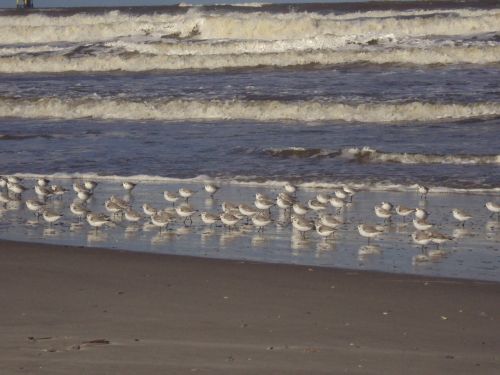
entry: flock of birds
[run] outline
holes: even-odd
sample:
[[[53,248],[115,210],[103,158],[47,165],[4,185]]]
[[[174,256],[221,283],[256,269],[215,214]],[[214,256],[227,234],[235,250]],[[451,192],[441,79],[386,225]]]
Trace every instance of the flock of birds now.
[[[135,210],[130,201],[113,195],[105,200],[104,208],[108,213],[92,212],[86,204],[93,196],[98,185],[96,181],[79,181],[73,183],[72,187],[76,196],[70,205],[70,210],[80,221],[85,219],[96,231],[101,227],[112,224],[117,216],[131,223],[136,223],[146,219],[161,232],[180,219],[186,227],[192,224],[194,215],[198,215],[205,225],[212,226],[220,221],[229,231],[240,223],[253,224],[257,231],[261,232],[274,221],[271,209],[276,206],[282,211],[286,220],[277,223],[284,226],[291,224],[304,239],[308,232],[314,231],[321,237],[326,239],[333,236],[345,222],[340,214],[352,201],[356,191],[347,185],[335,190],[332,194],[320,193],[306,202],[301,202],[297,197],[297,187],[289,183],[285,184],[282,191],[272,198],[261,193],[256,193],[253,205],[241,203],[237,204],[226,201],[221,202],[221,213],[200,212],[189,203],[189,199],[198,192],[183,187],[175,191],[164,191],[164,199],[173,205],[159,210],[146,202],[142,206],[142,213]],[[422,247],[422,261],[426,256],[423,251],[428,244],[435,243],[438,247],[453,238],[436,230],[433,225],[427,221],[429,214],[424,208],[415,208],[383,202],[373,208],[377,217],[389,223],[396,214],[404,221],[406,217],[412,217],[412,223],[415,229],[411,236],[414,242]],[[38,178],[33,189],[38,199],[26,199],[24,205],[38,217],[42,217],[50,226],[62,218],[63,214],[52,209],[48,203],[50,199],[57,199],[69,193],[70,189],[52,184],[45,178]],[[22,194],[27,190],[21,178],[13,176],[0,176],[0,204],[5,205],[13,201],[22,201]],[[369,244],[371,239],[378,237],[385,232],[385,227],[381,225],[358,224],[357,228],[360,235],[366,238]],[[456,208],[452,210],[452,217],[462,226],[473,217],[463,210]],[[500,204],[491,201],[484,204],[491,216],[500,217]],[[203,189],[211,198],[219,191],[219,186],[212,184],[206,184]],[[121,184],[129,197],[136,186],[135,182],[125,181]],[[429,190],[426,186],[417,186],[420,198],[426,200]],[[333,214],[328,212],[330,207],[337,211]]]

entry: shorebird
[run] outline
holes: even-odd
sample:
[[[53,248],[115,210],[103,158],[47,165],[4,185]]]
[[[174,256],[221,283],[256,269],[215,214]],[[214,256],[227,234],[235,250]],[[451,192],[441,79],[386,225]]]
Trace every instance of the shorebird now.
[[[276,203],[278,207],[286,211],[290,209],[293,205],[295,200],[286,193],[280,193],[276,199]]]
[[[411,236],[414,242],[417,244],[422,246],[421,250],[423,251],[425,247],[426,246],[432,241],[432,237],[430,236],[428,232],[418,230],[418,231],[413,232]]]
[[[298,202],[293,204],[292,209],[294,213],[294,214],[302,216],[306,214],[309,210],[306,206]]]
[[[123,208],[119,205],[111,200],[109,200],[109,199],[105,201],[105,209],[114,216],[114,215],[119,214],[122,212]]]
[[[144,203],[142,206],[143,211],[146,215],[150,217],[158,212],[158,210],[149,204],[148,203]]]
[[[205,225],[212,225],[216,223],[219,218],[220,217],[216,215],[208,212],[201,212],[200,217],[201,215],[201,219]]]
[[[85,202],[89,200],[92,196],[93,193],[90,191],[84,190],[77,192],[77,196],[81,201]]]
[[[11,181],[7,182],[7,189],[13,193],[17,195],[21,195],[23,192],[27,190],[26,187],[25,187],[19,183],[15,182],[9,182]]]
[[[228,212],[225,212],[220,215],[221,222],[230,229],[239,222],[240,219],[236,216]]]
[[[137,211],[130,209],[129,209],[124,212],[124,216],[127,221],[134,223],[140,221],[142,217]]]
[[[344,200],[348,197],[348,193],[342,188],[340,189],[336,189],[334,193],[337,198]]]
[[[111,201],[119,206],[124,210],[130,208],[130,203],[125,200],[112,195],[109,199]]]
[[[420,198],[422,198],[426,199],[427,197],[428,191],[429,193],[429,188],[427,186],[421,185],[417,185],[417,190],[420,195]]]
[[[83,183],[86,190],[92,191],[97,187],[98,183],[94,181],[86,181]]]
[[[87,221],[91,226],[95,228],[96,232],[100,227],[111,223],[111,219],[106,215],[99,213],[87,213],[86,217]]]
[[[368,243],[370,243],[370,239],[373,238],[377,237],[383,233],[383,230],[378,228],[378,227],[371,225],[364,224],[360,224],[357,228],[360,235],[368,239]]]
[[[445,243],[452,240],[453,238],[442,233],[434,231],[429,231],[427,232],[431,238],[431,242],[435,243],[437,246],[437,248],[439,248],[441,244]]]
[[[319,221],[321,225],[329,227],[333,229],[337,228],[338,227],[342,224],[342,221],[330,215],[322,215],[321,217],[320,215]]]
[[[397,205],[395,208],[396,213],[400,216],[403,217],[403,221],[405,221],[405,217],[410,215],[414,213],[415,211],[415,209],[407,207],[401,205]]]
[[[429,214],[425,209],[421,208],[416,208],[415,211],[415,217],[420,220],[426,220],[429,215]]]
[[[472,218],[473,217],[464,211],[456,208],[452,210],[452,214],[455,219],[462,223],[462,227],[464,227],[466,221]]]
[[[384,210],[391,211],[393,210],[393,204],[390,202],[381,202],[380,207],[384,209]]]
[[[54,194],[53,191],[45,186],[42,186],[37,184],[34,188],[35,192],[38,196],[44,200]]]
[[[221,203],[221,207],[223,212],[227,212],[237,210],[239,210],[238,205],[235,204],[230,202],[224,201]]]
[[[185,198],[186,202],[188,202],[189,198],[196,193],[195,191],[185,188],[180,188],[178,191],[180,196],[183,198]]]
[[[352,202],[353,197],[356,193],[356,190],[348,186],[343,186],[343,190],[349,195],[349,202]]]
[[[312,221],[308,220],[303,217],[292,215],[292,224],[295,229],[299,231],[302,237],[305,238],[306,232],[310,231],[314,228],[314,224]]]
[[[44,219],[44,220],[48,222],[50,227],[54,222],[56,222],[64,215],[56,213],[52,211],[47,210],[43,210],[42,215]]]
[[[86,216],[89,211],[84,205],[84,204],[76,202],[72,202],[70,205],[70,211],[81,220],[82,218],[86,217]]]
[[[253,216],[252,217],[252,221],[255,227],[257,227],[259,232],[263,231],[265,226],[266,226],[271,223],[272,220],[271,220],[270,216],[266,213],[259,213]]]
[[[75,192],[76,193],[87,191],[83,183],[75,182],[73,184],[73,189]]]
[[[418,219],[414,218],[413,220],[413,224],[415,228],[419,231],[425,231],[430,229],[431,227],[432,229],[433,224],[426,222],[426,220],[424,219]]]
[[[15,176],[11,175],[6,177],[8,183],[10,183],[19,184],[22,180],[22,178]]]
[[[5,188],[7,185],[7,179],[5,177],[1,176],[0,177],[0,188]]]
[[[46,187],[51,182],[48,179],[44,178],[38,178],[37,181],[37,185],[41,187]]]
[[[52,192],[55,196],[62,197],[68,190],[65,188],[59,185],[52,185],[51,188]]]
[[[297,190],[297,187],[294,185],[288,182],[284,185],[284,187],[285,191],[290,194],[295,194]]]
[[[248,205],[244,204],[240,204],[238,207],[238,209],[240,213],[248,218],[250,218],[256,215],[260,212],[258,209]]]
[[[320,202],[316,199],[312,199],[307,202],[309,208],[313,210],[314,211],[318,211],[325,210],[326,208],[326,206],[322,203]]]
[[[163,228],[167,228],[168,226],[175,218],[172,214],[168,213],[169,212],[162,211],[151,216],[151,221],[155,226],[159,227],[160,231],[160,233]]]
[[[205,184],[204,188],[207,193],[209,193],[210,197],[213,197],[216,192],[220,189],[220,187],[216,185],[211,183],[206,183],[208,184]]]
[[[335,230],[331,227],[317,223],[315,225],[316,232],[322,237],[326,239],[328,237],[334,234],[335,232]]]
[[[184,218],[184,224],[186,224],[186,221],[189,220],[191,225],[192,223],[192,215],[194,215],[197,211],[191,205],[187,204],[182,205],[175,208],[176,213],[182,218]]]
[[[172,206],[178,201],[179,197],[176,193],[168,191],[164,191],[164,199],[169,202],[172,203]]]
[[[6,208],[6,204],[10,202],[11,202],[11,200],[7,192],[0,192],[0,202],[4,208],[5,206]]]
[[[25,203],[28,209],[33,212],[36,216],[38,218],[43,210],[45,206],[45,204],[36,200],[28,199]]]
[[[137,184],[133,182],[129,181],[126,181],[122,182],[122,184],[123,188],[128,192],[130,192],[135,188]]]
[[[344,200],[337,197],[331,197],[329,201],[332,206],[332,207],[337,208],[337,212],[343,211],[342,210],[346,204],[346,203]]]
[[[500,218],[500,204],[498,204],[494,202],[487,202],[485,205],[485,206],[491,213],[490,217],[491,217],[496,214],[497,214],[497,218]]]
[[[256,199],[254,203],[254,204],[258,209],[263,210],[270,210],[270,209],[274,204],[275,203],[271,200],[263,196],[260,196],[262,197]]]
[[[389,221],[390,221],[392,216],[391,211],[390,211],[386,209],[381,206],[375,206],[374,209],[376,216],[384,219],[384,222]]]
[[[329,201],[331,197],[329,194],[322,193],[318,193],[316,196],[316,200],[322,204],[327,204]]]

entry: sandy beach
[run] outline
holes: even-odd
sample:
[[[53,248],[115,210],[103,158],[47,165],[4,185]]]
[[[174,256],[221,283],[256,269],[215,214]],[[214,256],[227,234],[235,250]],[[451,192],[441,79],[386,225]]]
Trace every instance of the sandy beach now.
[[[381,374],[497,374],[500,363],[500,320],[500,284],[494,283],[324,268],[214,260],[166,255],[144,254],[112,250],[31,244],[2,241],[0,245],[1,321],[0,374],[179,374],[196,373],[219,374],[330,374],[338,373]]]

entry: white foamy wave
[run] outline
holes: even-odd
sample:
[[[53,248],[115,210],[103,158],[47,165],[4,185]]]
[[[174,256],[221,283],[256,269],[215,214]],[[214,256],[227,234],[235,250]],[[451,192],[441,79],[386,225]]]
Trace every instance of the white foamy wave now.
[[[322,35],[340,35],[393,34],[399,36],[462,35],[498,32],[500,23],[500,10],[483,11],[465,10],[450,11],[444,15],[437,13],[431,15],[421,16],[418,12],[414,15],[409,11],[405,17],[392,16],[384,17],[359,17],[356,13],[351,20],[344,15],[340,17],[333,14],[323,15],[312,13],[288,13],[274,14],[263,12],[243,13],[239,12],[221,13],[212,13],[191,9],[184,14],[169,14],[135,15],[114,11],[100,15],[80,14],[64,17],[52,17],[41,14],[36,14],[25,16],[7,16],[1,17],[0,35],[4,44],[21,43],[43,43],[67,41],[73,42],[109,40],[124,36],[145,35],[175,35],[179,37],[192,37],[196,36],[200,39],[246,39],[269,40],[310,38]]]
[[[209,57],[202,55],[168,56],[154,56],[142,54],[128,55],[110,55],[86,56],[74,58],[59,55],[55,56],[5,57],[0,57],[0,73],[19,73],[52,72],[85,71],[94,72],[119,70],[127,71],[172,70],[199,69],[245,68],[264,66],[281,67],[319,65],[352,64],[356,63],[425,65],[436,64],[491,64],[500,62],[500,45],[494,46],[470,47],[442,47],[430,49],[418,48],[373,50],[375,49],[327,51],[289,51],[281,53],[255,54],[231,54],[213,55]]]
[[[450,104],[439,104],[420,102],[389,104],[382,103],[348,104],[333,102],[307,101],[288,102],[272,100],[252,101],[230,100],[159,100],[138,102],[122,99],[90,98],[81,99],[42,98],[38,100],[0,98],[0,117],[45,118],[59,118],[70,119],[81,118],[147,120],[165,120],[169,121],[188,120],[200,121],[209,120],[247,120],[268,122],[285,120],[310,122],[338,120],[352,122],[417,122],[450,119],[464,119],[500,116],[500,103]]]
[[[403,153],[381,151],[366,146],[361,148],[357,147],[347,148],[339,150],[332,150],[317,148],[310,148],[294,147],[265,149],[262,152],[267,155],[278,158],[331,158],[340,157],[363,163],[389,163],[412,164],[443,164],[466,165],[500,164],[500,154],[488,155],[435,154]]]
[[[494,155],[448,155],[408,153],[392,153],[376,150],[369,147],[351,148],[343,149],[341,153],[342,157],[366,163],[390,163],[413,164],[444,164],[467,165],[490,164],[500,164],[500,154]]]
[[[281,180],[272,180],[255,176],[236,176],[229,178],[214,178],[204,175],[197,176],[192,178],[183,178],[167,177],[155,175],[131,175],[127,176],[115,175],[103,175],[91,172],[82,172],[80,173],[60,173],[50,174],[28,173],[17,173],[13,175],[23,178],[28,179],[48,178],[52,180],[92,180],[106,182],[115,182],[121,184],[122,181],[127,180],[134,181],[143,184],[187,184],[202,185],[209,182],[215,182],[219,184],[254,187],[259,187],[269,189],[281,189],[289,181]],[[384,191],[407,192],[414,192],[418,189],[418,184],[404,184],[392,183],[388,181],[382,182],[365,182],[347,180],[334,182],[318,181],[296,182],[296,185],[302,190],[333,190],[347,185],[358,191]],[[430,190],[433,194],[459,193],[466,194],[496,194],[500,193],[500,187],[478,188],[479,187],[467,188],[459,188],[440,186],[429,186]]]
[[[69,49],[66,47],[61,47],[45,45],[41,45],[37,46],[28,46],[10,47],[6,47],[0,48],[0,56],[11,56],[21,54],[31,54],[51,52],[58,52],[63,51]]]

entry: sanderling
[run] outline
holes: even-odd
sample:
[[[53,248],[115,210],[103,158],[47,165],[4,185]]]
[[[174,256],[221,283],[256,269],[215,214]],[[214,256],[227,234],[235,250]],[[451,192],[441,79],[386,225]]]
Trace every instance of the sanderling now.
[[[337,198],[344,200],[348,197],[348,193],[342,188],[340,189],[336,189],[334,193]]]
[[[389,221],[390,221],[392,216],[391,211],[390,211],[386,209],[381,206],[375,206],[374,209],[376,216],[384,219],[384,222]]]
[[[175,208],[176,213],[182,218],[184,218],[184,223],[185,225],[188,219],[192,224],[192,220],[191,216],[195,214],[197,211],[191,205],[187,204],[182,205]]]
[[[318,193],[316,196],[316,200],[322,204],[327,204],[329,201],[331,197],[329,194],[323,193]]]
[[[414,218],[412,222],[413,222],[414,227],[419,231],[424,231],[428,230],[433,227],[433,224],[429,223],[424,219],[420,219]]]
[[[0,188],[5,188],[7,185],[7,179],[5,177],[1,176],[0,177]]]
[[[264,230],[264,227],[271,223],[271,219],[267,213],[259,213],[253,216],[252,217],[252,221],[255,227],[257,227],[259,232]]]
[[[334,234],[335,232],[335,230],[331,227],[317,223],[315,226],[316,230],[316,231],[321,237],[326,238]]]
[[[89,211],[82,203],[74,202],[73,201],[70,205],[70,210],[74,215],[78,217],[79,221],[80,220],[86,216]]]
[[[403,221],[405,221],[405,217],[414,213],[415,211],[415,209],[407,207],[401,205],[397,205],[395,208],[396,213],[400,216],[403,217]]]
[[[383,233],[383,230],[375,226],[371,225],[363,224],[361,224],[357,226],[359,234],[364,237],[368,239],[368,243],[369,243],[371,238],[373,238],[377,237]]]
[[[127,191],[130,192],[135,188],[137,184],[133,182],[129,181],[123,181],[122,184],[123,188]]]
[[[44,178],[38,178],[37,181],[37,185],[41,187],[46,187],[51,182],[48,179]]]
[[[180,196],[183,198],[185,198],[186,202],[188,202],[189,198],[196,193],[195,191],[185,188],[180,188],[178,191]]]
[[[274,202],[273,201],[262,196],[261,197],[256,199],[254,203],[254,204],[258,209],[263,210],[270,210],[270,209],[274,204]]]
[[[352,202],[353,197],[356,193],[356,190],[348,186],[343,186],[343,190],[349,195],[349,202]]]
[[[393,210],[393,204],[390,202],[381,202],[380,207],[384,209],[384,210],[391,211]]]
[[[230,229],[235,225],[237,224],[240,219],[231,213],[225,212],[220,215],[221,222]]]
[[[416,208],[415,211],[415,217],[420,220],[426,220],[429,215],[429,214],[425,209],[421,208]]]
[[[455,219],[462,223],[462,226],[464,226],[466,221],[472,218],[472,216],[460,209],[455,208],[455,209],[452,210],[452,214]]]
[[[337,197],[332,197],[329,201],[332,206],[332,207],[337,208],[337,212],[342,211],[342,210],[346,204],[346,203],[344,200]]]
[[[92,192],[90,191],[84,190],[77,192],[77,196],[81,201],[85,202],[89,200],[92,196]]]
[[[426,246],[432,241],[432,237],[427,232],[418,230],[418,231],[413,232],[411,236],[414,242],[417,244],[422,246],[422,251],[424,250],[425,246]]]
[[[41,186],[37,184],[34,188],[36,194],[41,198],[45,200],[48,196],[49,197],[54,194],[52,190],[44,186]]]
[[[27,208],[35,214],[37,218],[38,218],[42,210],[44,209],[45,205],[44,203],[35,200],[29,199],[25,202],[27,207]]]
[[[286,193],[281,193],[276,199],[276,203],[278,207],[285,210],[286,211],[290,209],[290,207],[292,207],[294,203],[294,200],[289,197]]]
[[[52,192],[55,196],[62,197],[67,191],[67,189],[59,185],[52,185],[51,188]]]
[[[272,199],[268,196],[262,193],[256,193],[255,195],[255,199],[258,200],[265,200],[272,201]]]
[[[291,194],[295,194],[297,190],[297,187],[294,185],[288,182],[284,185],[284,188],[286,192]]]
[[[90,180],[88,181],[84,181],[84,185],[85,189],[92,191],[97,187],[98,183],[94,181],[90,181]]]
[[[130,208],[130,203],[125,200],[120,198],[113,195],[108,199],[118,205],[124,210]]]
[[[431,238],[431,242],[435,243],[437,245],[438,249],[440,245],[447,242],[452,240],[453,238],[442,233],[434,231],[429,231],[428,234],[429,234]]]
[[[129,209],[124,212],[125,219],[130,222],[134,223],[140,221],[142,217],[137,211],[130,209]]]
[[[485,206],[492,214],[489,216],[492,217],[495,213],[497,214],[497,218],[500,218],[500,204],[498,204],[494,202],[487,202],[485,205]]]
[[[85,191],[87,191],[87,190],[83,184],[84,183],[74,182],[73,185],[73,190],[77,193]]]
[[[11,202],[11,200],[7,192],[0,192],[0,203],[2,203],[2,206],[5,207],[7,203]]]
[[[233,211],[235,210],[239,210],[238,205],[235,204],[227,201],[223,201],[221,204],[222,211],[225,212]]]
[[[97,230],[101,227],[103,226],[111,223],[111,220],[109,216],[99,213],[87,213],[86,218],[88,223]]]
[[[247,217],[251,217],[259,213],[260,211],[257,209],[251,206],[244,204],[240,204],[238,207],[238,209],[242,215],[246,216]]]
[[[108,199],[108,200],[105,201],[105,206],[106,210],[112,214],[113,216],[122,212],[123,208],[121,206],[114,202]]]
[[[306,215],[309,210],[306,206],[298,202],[296,203],[294,203],[292,207],[294,213],[301,216]]]
[[[144,203],[142,206],[143,211],[147,216],[151,216],[157,213],[159,211],[148,203]]]
[[[219,190],[219,186],[216,185],[211,183],[208,183],[204,185],[204,188],[207,193],[209,193],[210,197],[213,197],[215,193]]]
[[[306,232],[311,231],[314,227],[314,223],[311,221],[304,218],[304,217],[292,215],[292,224],[295,229],[299,231],[302,237],[305,238],[305,236]]]
[[[15,176],[12,175],[10,176],[5,177],[7,178],[7,182],[10,183],[19,184],[22,180],[22,178]]]
[[[61,214],[56,213],[52,211],[47,210],[43,210],[42,215],[45,221],[47,221],[49,224],[50,225],[60,219],[63,215]]]
[[[175,218],[172,214],[168,213],[169,212],[162,211],[151,216],[151,221],[155,226],[159,227],[160,231],[164,228],[167,228],[168,226]]]
[[[176,193],[168,191],[164,191],[164,199],[169,202],[173,205],[178,201],[179,197]]]
[[[217,220],[219,220],[219,216],[216,215],[208,212],[201,212],[200,217],[201,215],[201,219],[205,225],[212,225],[216,223]]]
[[[8,182],[7,185],[8,190],[17,195],[23,194],[22,193],[26,190],[27,190],[24,186],[19,183],[13,182]]]
[[[429,193],[429,188],[426,186],[422,185],[418,185],[417,188],[417,190],[420,195],[420,197],[426,199],[427,197],[428,191]]]
[[[309,208],[313,210],[314,211],[318,211],[325,210],[326,208],[326,206],[322,203],[320,202],[316,199],[312,199],[307,202]]]
[[[319,219],[320,224],[334,229],[343,224],[343,222],[337,218],[330,215],[321,215]]]

